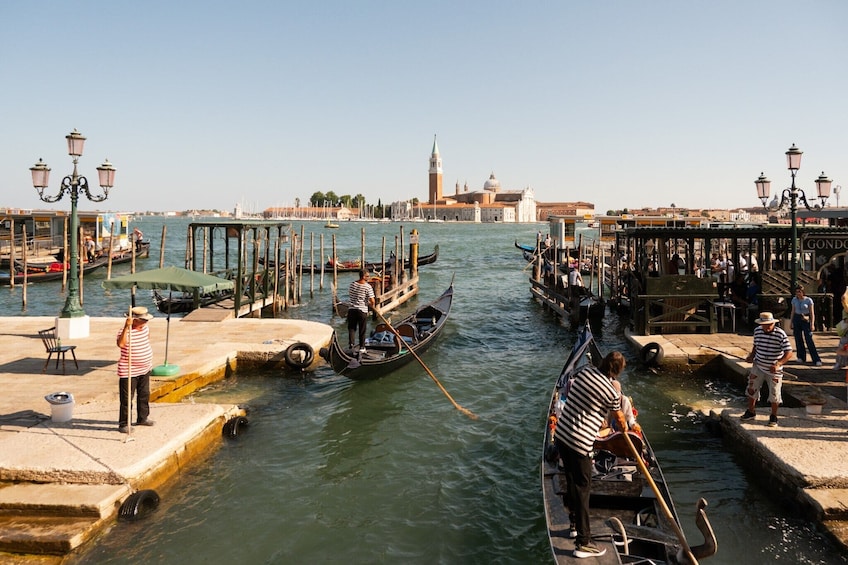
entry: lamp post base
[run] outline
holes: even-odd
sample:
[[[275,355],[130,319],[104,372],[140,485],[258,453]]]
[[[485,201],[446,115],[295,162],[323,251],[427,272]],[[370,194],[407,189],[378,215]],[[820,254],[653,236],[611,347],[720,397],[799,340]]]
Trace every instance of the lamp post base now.
[[[61,339],[76,339],[89,337],[90,333],[90,317],[87,315],[84,316],[71,318],[63,317],[55,317],[56,333],[57,337]]]

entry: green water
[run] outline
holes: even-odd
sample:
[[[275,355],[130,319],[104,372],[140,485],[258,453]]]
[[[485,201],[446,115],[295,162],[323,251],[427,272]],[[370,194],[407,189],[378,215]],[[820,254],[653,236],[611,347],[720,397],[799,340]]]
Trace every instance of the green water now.
[[[421,268],[420,302],[436,298],[456,274],[454,308],[447,329],[423,360],[458,403],[480,417],[473,421],[455,409],[421,368],[413,364],[379,380],[355,383],[323,369],[296,379],[247,372],[196,395],[195,401],[245,404],[250,412],[248,430],[160,490],[162,505],[151,518],[136,524],[117,524],[72,560],[70,564],[205,563],[273,564],[282,563],[550,563],[539,483],[539,462],[547,398],[575,335],[531,301],[524,261],[512,241],[531,242],[543,225],[465,225],[447,224],[410,224],[421,232],[422,254],[440,244],[438,262]],[[696,499],[706,497],[720,552],[704,563],[843,563],[847,562],[816,530],[770,498],[768,488],[746,474],[720,439],[707,434],[692,407],[707,405],[742,406],[741,392],[719,381],[680,375],[658,376],[640,369],[634,352],[627,349],[617,317],[609,313],[595,334],[604,350],[623,349],[630,363],[622,380],[640,412],[640,420],[655,448],[691,542],[700,543],[692,518]],[[370,259],[376,259],[383,234],[393,246],[398,224],[342,224],[336,233],[340,259],[357,257],[362,226],[366,228]],[[303,304],[282,315],[341,325],[331,314],[330,278],[321,291],[316,278],[312,297],[306,280]],[[119,315],[125,308],[127,293],[105,294],[92,279],[85,288],[86,310],[92,315]],[[30,287],[28,315],[54,315],[64,303],[55,288]],[[168,221],[167,264],[183,265],[186,220]],[[140,223],[154,243],[149,266],[158,265],[158,237],[163,219],[146,217]],[[20,290],[1,289],[0,306],[5,315],[20,315]],[[307,224],[307,233],[324,234],[328,247],[331,235],[319,222]],[[343,289],[353,275],[342,277]]]

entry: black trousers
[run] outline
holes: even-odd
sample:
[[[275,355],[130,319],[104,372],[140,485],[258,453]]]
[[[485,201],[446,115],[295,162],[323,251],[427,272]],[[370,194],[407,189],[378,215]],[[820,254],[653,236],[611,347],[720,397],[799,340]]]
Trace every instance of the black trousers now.
[[[367,313],[357,309],[349,308],[347,316],[347,321],[349,336],[349,345],[352,349],[355,343],[354,339],[357,335],[358,331],[359,348],[363,348],[365,343],[367,326]]]
[[[129,399],[127,392],[127,379],[123,378],[119,378],[119,395],[120,401],[119,426],[126,426],[128,423],[129,401],[133,395],[137,395],[137,414],[136,421],[146,421],[150,412],[149,406],[150,390],[150,372],[143,375],[131,378]]]
[[[576,543],[581,545],[589,542],[591,538],[589,515],[589,504],[592,469],[592,459],[573,450],[557,439],[556,443],[565,471],[567,483],[565,501],[577,531]]]

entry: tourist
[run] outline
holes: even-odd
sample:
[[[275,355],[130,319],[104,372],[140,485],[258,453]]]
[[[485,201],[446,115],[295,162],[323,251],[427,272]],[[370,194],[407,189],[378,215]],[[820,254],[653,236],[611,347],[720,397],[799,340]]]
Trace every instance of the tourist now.
[[[806,358],[805,341],[810,353],[811,361],[815,366],[821,366],[822,362],[820,358],[814,343],[812,333],[812,329],[815,323],[815,317],[814,302],[810,297],[806,296],[803,288],[799,286],[795,288],[795,296],[791,302],[791,325],[794,335],[797,357],[801,362],[805,362]]]
[[[754,330],[752,350],[745,360],[753,364],[748,376],[748,385],[746,391],[748,403],[745,413],[741,416],[741,420],[753,420],[756,416],[756,404],[760,396],[760,390],[764,382],[768,384],[769,394],[768,400],[771,406],[771,412],[768,425],[773,427],[778,425],[777,413],[779,405],[782,401],[781,391],[782,385],[783,365],[792,358],[793,353],[788,336],[782,328],[776,327],[777,320],[772,313],[763,311],[755,322],[759,326]]]
[[[839,370],[848,368],[848,312],[843,311],[843,315],[842,320],[836,325],[836,332],[840,339],[837,346],[835,363],[833,367],[834,370]]]
[[[576,538],[573,555],[577,558],[596,557],[604,554],[605,550],[598,547],[592,542],[589,517],[589,500],[593,463],[591,455],[595,440],[610,410],[614,410],[614,417],[619,429],[626,429],[626,421],[621,409],[621,394],[611,381],[624,370],[625,360],[620,352],[612,352],[605,357],[597,368],[590,364],[585,366],[578,371],[570,385],[562,413],[558,419],[555,431],[555,443],[565,469],[566,483],[565,503],[568,508],[571,522],[569,537]]]
[[[155,423],[149,419],[150,376],[152,368],[153,353],[149,338],[149,328],[147,322],[153,318],[146,307],[133,307],[117,337],[117,346],[121,349],[118,365],[120,407],[119,418],[119,432],[128,433],[128,427],[132,396],[136,394],[137,406],[137,417],[135,425],[151,426]]]
[[[365,344],[367,325],[367,315],[370,308],[374,308],[375,304],[375,296],[373,288],[367,281],[367,277],[368,273],[366,269],[359,270],[359,279],[351,283],[349,287],[349,306],[347,316],[347,322],[349,337],[349,348],[354,351],[355,338],[358,332],[358,345],[360,354],[365,352]]]

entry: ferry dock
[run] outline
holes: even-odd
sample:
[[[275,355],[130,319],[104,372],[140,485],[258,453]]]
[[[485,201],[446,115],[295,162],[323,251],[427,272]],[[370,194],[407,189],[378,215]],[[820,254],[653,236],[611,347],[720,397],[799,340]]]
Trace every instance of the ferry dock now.
[[[53,358],[45,369],[46,352],[38,331],[54,326],[54,317],[4,317],[0,343],[0,431],[0,562],[56,564],[116,521],[121,505],[135,492],[159,487],[181,474],[187,466],[198,463],[223,441],[224,425],[245,412],[241,406],[197,403],[192,396],[201,387],[233,376],[236,370],[275,369],[291,375],[294,370],[286,366],[285,351],[294,344],[308,344],[315,352],[330,342],[332,327],[311,321],[271,319],[229,319],[211,322],[172,320],[167,332],[165,316],[159,315],[149,322],[155,367],[165,359],[167,333],[168,363],[181,369],[175,376],[151,376],[151,417],[154,427],[132,427],[130,435],[118,432],[117,333],[125,321],[121,318],[90,318],[90,336],[62,342],[76,347],[77,369],[70,354],[57,365]],[[71,394],[74,403],[59,409],[73,411],[70,421],[54,421],[58,411],[44,397],[59,392]],[[322,362],[315,353],[308,369]]]

